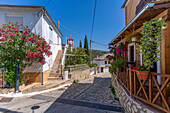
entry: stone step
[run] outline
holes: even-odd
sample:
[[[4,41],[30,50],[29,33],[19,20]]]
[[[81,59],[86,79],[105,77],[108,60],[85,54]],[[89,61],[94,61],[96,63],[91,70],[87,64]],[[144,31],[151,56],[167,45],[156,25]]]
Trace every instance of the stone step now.
[[[50,74],[49,77],[60,77],[62,75],[58,74],[54,73],[56,74]]]
[[[54,63],[51,69],[50,74],[50,75],[54,75],[52,74],[56,73],[54,74],[58,73],[60,66],[61,60],[62,52],[63,51],[59,50],[56,57],[54,61]]]
[[[48,80],[62,80],[62,77],[48,77]]]

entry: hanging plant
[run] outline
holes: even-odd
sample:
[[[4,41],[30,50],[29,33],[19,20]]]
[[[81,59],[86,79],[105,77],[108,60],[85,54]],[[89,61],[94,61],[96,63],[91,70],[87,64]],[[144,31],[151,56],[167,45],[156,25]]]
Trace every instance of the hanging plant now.
[[[134,39],[136,39],[137,43],[143,36],[141,33],[137,32],[138,33],[133,33],[128,36],[127,37],[126,41],[128,42],[132,41],[136,41],[132,39],[136,38]]]
[[[165,32],[161,29],[165,29],[167,25],[162,19],[151,19],[153,20],[144,23],[143,25],[141,35],[142,33],[143,37],[140,42],[141,42],[140,47],[142,53],[144,57],[144,65],[145,65],[147,70],[150,71],[151,66],[152,68],[153,63],[158,61],[162,59],[156,55],[158,55],[159,52],[160,54],[160,50],[159,48],[161,43],[163,39],[161,37],[161,33]]]
[[[117,46],[116,47],[116,54],[121,56],[123,54],[127,51],[127,48],[125,44],[121,43]]]

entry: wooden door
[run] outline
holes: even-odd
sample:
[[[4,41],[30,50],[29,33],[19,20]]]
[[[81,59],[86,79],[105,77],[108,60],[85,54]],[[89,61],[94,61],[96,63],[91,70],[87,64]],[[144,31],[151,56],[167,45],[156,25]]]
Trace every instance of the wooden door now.
[[[101,72],[103,72],[104,67],[101,67]]]

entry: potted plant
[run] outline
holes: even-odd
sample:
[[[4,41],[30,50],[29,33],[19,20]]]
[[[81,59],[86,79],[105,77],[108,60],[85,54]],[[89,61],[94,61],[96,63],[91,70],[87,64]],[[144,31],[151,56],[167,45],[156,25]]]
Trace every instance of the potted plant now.
[[[124,65],[126,64],[126,60],[122,58],[118,58],[113,62],[114,66],[114,67],[118,68],[118,72],[123,72],[124,70]]]
[[[141,66],[134,67],[135,70],[137,70],[137,76],[138,76],[140,80],[147,80],[149,73],[149,72],[145,66],[144,65],[144,64]]]
[[[141,33],[137,32],[138,33],[133,33],[128,36],[127,37],[126,41],[128,42],[133,41],[131,42],[136,42],[140,40],[141,39],[143,35]]]

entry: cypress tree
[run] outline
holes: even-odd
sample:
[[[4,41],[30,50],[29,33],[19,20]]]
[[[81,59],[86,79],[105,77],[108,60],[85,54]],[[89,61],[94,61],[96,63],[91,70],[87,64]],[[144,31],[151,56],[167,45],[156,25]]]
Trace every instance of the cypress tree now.
[[[80,39],[79,47],[82,48],[82,44]]]
[[[88,42],[87,36],[86,35],[84,41],[84,45],[85,53],[89,56],[90,55],[89,51]]]

